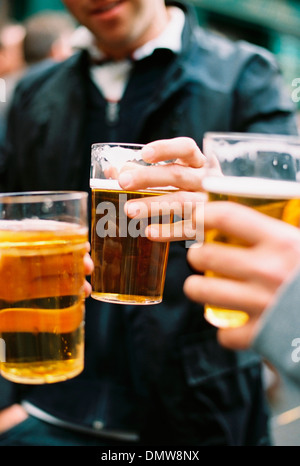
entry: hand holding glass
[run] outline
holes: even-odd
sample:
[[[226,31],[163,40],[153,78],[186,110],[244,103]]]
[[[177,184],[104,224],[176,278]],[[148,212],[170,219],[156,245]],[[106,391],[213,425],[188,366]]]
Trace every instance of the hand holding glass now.
[[[209,201],[233,201],[251,207],[260,212],[298,227],[300,219],[300,138],[289,136],[246,134],[229,134],[207,133],[204,139],[204,153],[208,159],[206,175],[202,183],[209,196]],[[247,313],[237,310],[232,310],[206,304],[205,309],[205,317],[209,322],[218,327],[237,327],[246,323],[248,319]],[[206,235],[206,242],[222,243],[232,247],[242,247],[248,245],[233,237],[212,229]],[[206,276],[215,276],[213,272],[207,271]]]
[[[0,196],[0,337],[5,350],[0,362],[1,375],[14,382],[37,384],[56,382],[66,380],[80,373],[83,369],[84,339],[84,284],[85,280],[84,257],[87,251],[88,232],[87,221],[87,194],[76,192],[48,192],[46,193],[24,193],[4,194]]]
[[[92,148],[92,160],[90,185],[92,190],[92,248],[91,253],[94,264],[94,271],[92,275],[92,298],[103,301],[122,304],[156,304],[162,301],[169,248],[169,244],[164,243],[153,243],[145,236],[145,230],[149,223],[161,223],[163,220],[162,216],[151,217],[151,222],[148,216],[137,219],[129,219],[123,210],[127,201],[137,198],[142,201],[142,197],[157,196],[167,191],[164,189],[145,189],[141,191],[124,191],[117,182],[121,171],[138,169],[142,165],[146,165],[141,156],[142,145],[124,144],[94,144]],[[170,222],[170,217],[165,221]]]

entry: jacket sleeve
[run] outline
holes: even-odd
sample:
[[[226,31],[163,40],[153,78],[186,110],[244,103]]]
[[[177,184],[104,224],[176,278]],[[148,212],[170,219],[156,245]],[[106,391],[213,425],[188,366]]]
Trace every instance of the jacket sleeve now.
[[[31,149],[35,147],[36,140],[33,141],[33,134],[38,135],[38,130],[31,120],[29,111],[32,107],[32,103],[41,86],[52,76],[59,64],[54,64],[49,61],[38,64],[31,67],[20,80],[16,86],[8,108],[4,137],[0,141],[0,191],[20,191],[20,176],[22,180],[26,176],[22,170],[17,171],[16,169],[18,158],[23,159],[28,154],[33,153]],[[28,147],[32,140],[32,147]]]
[[[296,109],[288,90],[280,69],[275,57],[268,51],[258,47],[254,49],[251,45],[252,50],[240,72],[235,91],[235,100],[233,112],[233,126],[236,132],[248,132],[282,134],[298,134],[297,126]],[[243,43],[242,48],[247,50],[248,44]]]
[[[15,384],[12,383],[0,376],[0,411],[5,408],[19,401],[19,398],[15,390]]]
[[[19,94],[18,90],[16,90],[10,104],[9,109],[7,116],[7,122],[3,136],[3,137],[0,141],[0,192],[14,191],[14,187],[10,185],[10,181],[12,174],[14,170],[14,160],[16,147],[15,146],[15,138],[14,136],[17,125],[17,120],[19,116],[20,118],[22,113],[19,107]]]
[[[261,325],[258,333],[253,342],[253,349],[264,357],[275,366],[284,377],[294,381],[300,386],[300,271],[294,278],[282,287],[277,296],[275,304],[266,310],[261,320]]]

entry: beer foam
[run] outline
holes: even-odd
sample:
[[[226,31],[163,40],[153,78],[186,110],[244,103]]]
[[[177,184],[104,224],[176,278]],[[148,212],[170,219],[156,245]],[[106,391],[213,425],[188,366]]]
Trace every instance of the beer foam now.
[[[141,151],[122,147],[118,146],[114,147],[108,145],[101,148],[101,157],[104,157],[109,163],[112,167],[117,168],[119,172],[126,162],[138,161],[142,158],[137,154]]]
[[[300,183],[296,182],[260,178],[225,176],[207,176],[202,181],[202,185],[205,191],[212,193],[241,196],[242,197],[264,198],[271,199],[281,199],[300,198]]]
[[[91,178],[90,181],[90,187],[93,189],[107,190],[118,191],[123,191],[123,189],[119,184],[117,180],[109,179],[101,179]],[[134,192],[148,192],[146,191],[152,192],[156,192],[158,191],[164,193],[177,190],[179,189],[172,186],[166,186],[164,187],[158,187],[144,188],[140,190],[134,190]]]
[[[249,141],[232,144],[225,141],[222,145],[208,139],[207,143],[208,151],[211,151],[218,160],[231,162],[238,158],[248,157],[251,161],[261,157],[261,153],[271,153],[275,155],[287,154],[296,159],[300,159],[300,150],[299,146],[293,146],[286,142],[274,139],[274,142],[270,136],[270,140],[264,141],[257,141],[253,142]]]
[[[93,189],[115,190],[119,191],[122,190],[123,190],[119,184],[117,180],[111,179],[103,179],[91,178],[90,181],[90,187]]]
[[[55,232],[59,230],[65,230],[76,229],[80,228],[80,225],[66,222],[62,222],[54,220],[50,220],[38,219],[26,218],[28,219],[16,220],[0,220],[0,231],[4,230],[17,231],[26,231],[35,232],[40,231],[47,232],[45,231]]]

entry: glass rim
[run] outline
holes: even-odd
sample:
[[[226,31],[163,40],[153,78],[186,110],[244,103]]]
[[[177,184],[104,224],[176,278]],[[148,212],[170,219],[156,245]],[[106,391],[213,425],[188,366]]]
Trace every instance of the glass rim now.
[[[103,146],[121,147],[125,147],[135,149],[141,149],[146,146],[144,145],[146,144],[128,143],[109,142],[102,142],[100,143],[96,143],[92,144],[92,150],[100,147]]]
[[[204,139],[212,138],[216,138],[220,139],[222,138],[228,140],[240,140],[238,141],[247,140],[252,140],[261,141],[270,139],[289,143],[295,143],[300,144],[300,135],[292,135],[265,133],[249,133],[227,132],[213,132],[209,131],[204,134]]]
[[[0,203],[36,203],[43,202],[50,199],[54,202],[71,201],[84,199],[88,197],[88,193],[84,191],[50,191],[34,191],[14,192],[0,193]]]

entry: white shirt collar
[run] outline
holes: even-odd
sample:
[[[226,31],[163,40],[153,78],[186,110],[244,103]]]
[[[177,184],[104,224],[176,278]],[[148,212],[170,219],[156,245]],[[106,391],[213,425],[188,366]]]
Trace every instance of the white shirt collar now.
[[[133,60],[140,60],[146,57],[151,55],[157,49],[166,49],[170,50],[176,54],[180,52],[182,48],[182,34],[184,26],[185,20],[185,16],[183,10],[177,7],[169,7],[170,16],[170,20],[167,26],[161,34],[156,38],[150,41],[139,48],[133,53]]]
[[[133,60],[140,60],[151,55],[157,49],[162,48],[170,50],[176,54],[180,52],[182,48],[182,36],[185,20],[185,14],[179,7],[169,7],[168,9],[170,13],[170,20],[167,26],[161,34],[156,38],[155,38],[134,51],[133,56]],[[82,25],[74,32],[71,44],[74,50],[88,50],[88,51],[92,58],[99,60],[105,58],[104,54],[97,48],[94,42],[94,37],[90,31]]]

